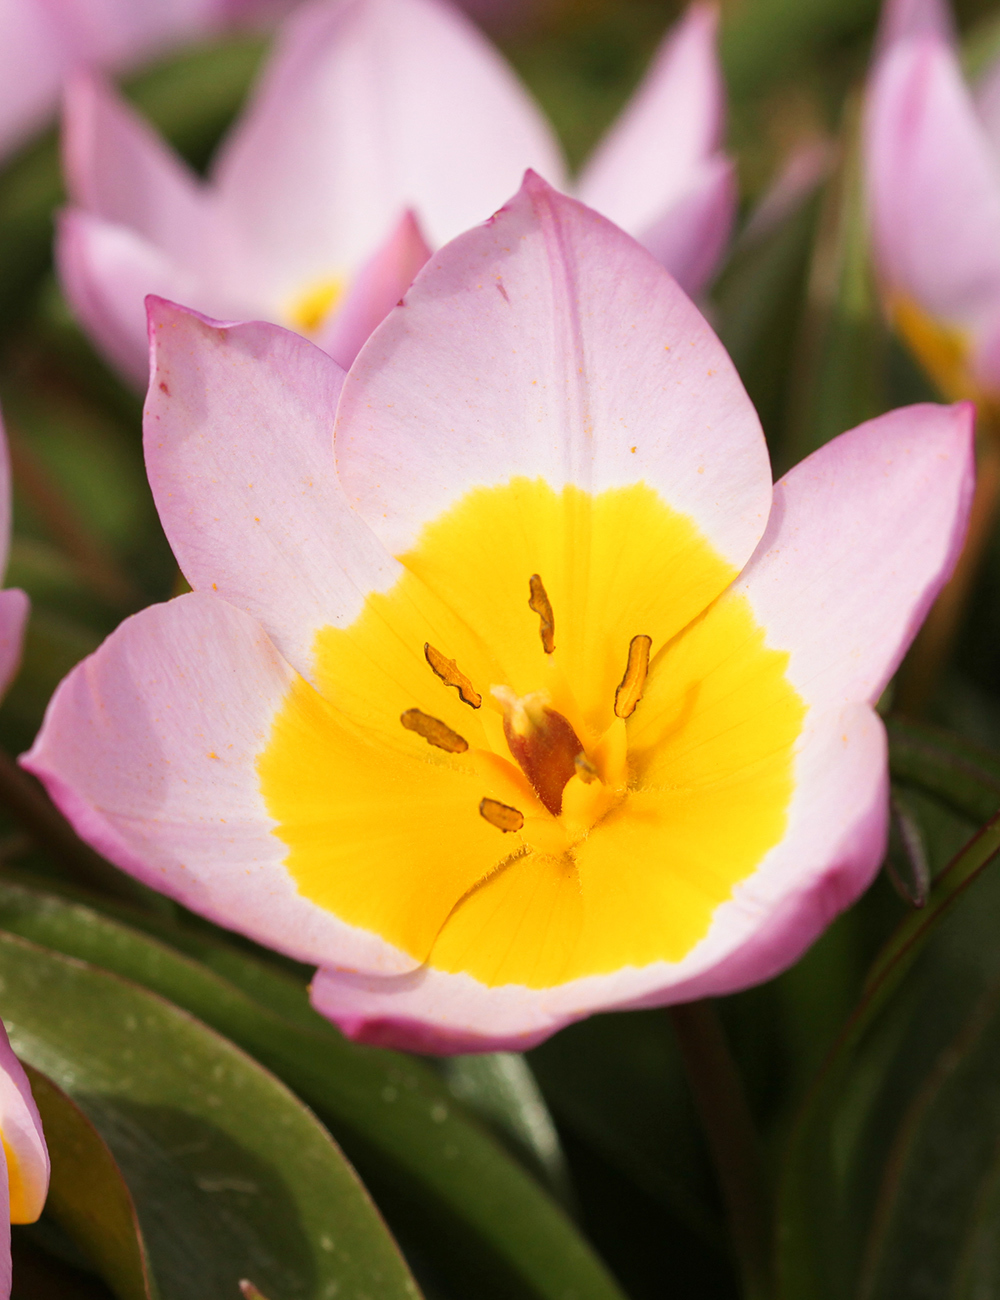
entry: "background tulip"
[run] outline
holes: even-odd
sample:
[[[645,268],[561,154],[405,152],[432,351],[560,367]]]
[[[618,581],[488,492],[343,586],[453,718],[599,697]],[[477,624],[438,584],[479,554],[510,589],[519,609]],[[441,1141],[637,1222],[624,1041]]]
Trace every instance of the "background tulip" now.
[[[66,172],[73,205],[61,220],[58,255],[64,287],[79,317],[108,357],[136,384],[145,386],[147,367],[143,297],[153,291],[224,319],[267,319],[298,329],[347,366],[375,324],[397,302],[432,249],[490,214],[515,187],[526,166],[533,166],[559,188],[569,184],[561,151],[547,123],[500,57],[468,20],[441,0],[317,0],[289,18],[251,105],[217,155],[207,183],[198,182],[107,86],[93,78],[77,79],[68,97],[65,124]],[[724,96],[715,53],[716,11],[699,4],[666,37],[641,86],[575,183],[579,196],[637,235],[692,293],[706,284],[726,244],[736,203],[732,165],[720,148]]]

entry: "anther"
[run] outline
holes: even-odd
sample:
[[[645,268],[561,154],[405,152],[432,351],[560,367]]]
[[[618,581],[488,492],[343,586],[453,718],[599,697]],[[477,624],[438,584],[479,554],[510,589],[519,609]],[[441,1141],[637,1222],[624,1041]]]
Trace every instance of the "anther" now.
[[[424,646],[425,657],[432,670],[445,684],[456,688],[462,701],[476,709],[481,708],[482,696],[475,689],[470,679],[458,669],[455,661],[447,658],[427,642]]]
[[[495,800],[485,797],[480,801],[479,810],[482,817],[492,825],[504,833],[520,831],[524,824],[524,816],[519,810]]]
[[[622,680],[616,691],[614,709],[615,715],[623,719],[630,717],[643,695],[648,673],[650,651],[652,642],[648,635],[637,635],[632,638],[629,647],[626,670]]]
[[[468,742],[461,736],[452,730],[443,722],[414,708],[404,711],[399,720],[405,728],[415,732],[433,745],[451,753],[462,753],[469,749]]]
[[[590,784],[599,778],[599,774],[595,766],[588,758],[585,753],[581,751],[574,759],[574,763],[576,775],[586,784]]]
[[[530,576],[529,581],[530,595],[529,608],[540,617],[540,634],[545,654],[551,654],[554,650],[554,618],[551,604],[540,577],[537,573]]]

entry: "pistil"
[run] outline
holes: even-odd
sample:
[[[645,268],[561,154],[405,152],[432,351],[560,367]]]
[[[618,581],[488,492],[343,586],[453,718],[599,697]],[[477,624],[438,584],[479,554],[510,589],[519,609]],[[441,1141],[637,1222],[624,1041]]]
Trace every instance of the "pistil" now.
[[[570,779],[579,773],[577,759],[582,758],[586,768],[592,767],[584,754],[582,743],[568,720],[548,705],[546,696],[541,692],[518,698],[509,687],[493,686],[492,695],[502,704],[504,711],[504,733],[512,756],[519,765],[547,810],[555,816],[561,814],[563,790]]]

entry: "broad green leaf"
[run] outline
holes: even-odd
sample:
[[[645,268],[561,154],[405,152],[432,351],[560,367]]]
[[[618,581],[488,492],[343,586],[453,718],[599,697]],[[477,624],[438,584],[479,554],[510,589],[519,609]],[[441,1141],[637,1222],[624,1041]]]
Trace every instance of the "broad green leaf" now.
[[[43,1125],[51,1163],[51,1178],[45,1213],[56,1222],[89,1259],[120,1300],[155,1300],[145,1246],[128,1186],[108,1146],[82,1110],[44,1074],[27,1062],[25,1066]]]
[[[870,1300],[914,1300],[930,1294],[973,1299],[995,1295],[1000,1275],[1000,1062],[1000,986],[994,984],[974,1006],[930,1068],[914,1100],[901,1116],[897,1138],[889,1155],[860,1284],[859,1293]]]
[[[908,913],[874,963],[860,1002],[832,1052],[799,1117],[785,1156],[779,1202],[779,1294],[783,1300],[845,1300],[856,1295],[858,1278],[889,1163],[894,1136],[901,1132],[906,1114],[943,1052],[986,985],[1000,976],[993,934],[1000,887],[997,873],[983,874],[1000,851],[1000,817],[995,817],[936,879],[926,908]],[[927,960],[932,945],[934,962]]]
[[[700,1124],[690,1101],[687,1082],[665,1014],[656,1011],[596,1016],[571,1026],[530,1053],[531,1066],[560,1125],[571,1130],[713,1249],[721,1244],[720,1225],[711,1208],[711,1174],[706,1184]]]
[[[157,917],[140,919],[168,941],[162,943],[89,907],[0,880],[0,927],[115,971],[178,1003],[244,1048],[288,1083],[327,1123],[395,1225],[407,1228],[436,1266],[484,1297],[560,1300],[569,1293],[581,1300],[621,1300],[609,1274],[560,1208],[502,1147],[464,1112],[430,1068],[401,1054],[351,1045],[323,1021],[312,1031],[304,1026],[318,1019],[305,1002],[305,991],[234,950],[174,931],[177,942],[206,954],[214,948],[226,978],[168,946],[170,930]],[[298,998],[299,1009],[294,1020],[280,1013]],[[250,1278],[267,1291],[263,1278]]]
[[[340,1298],[401,1300],[419,1293],[359,1182],[323,1128],[280,1082],[229,1042],[167,1001],[111,973],[5,934],[0,936],[0,1000],[13,1045],[20,1056],[52,1078],[81,1108],[107,1143],[130,1188],[160,1300],[233,1300],[240,1278],[253,1277],[273,1300]]]
[[[484,1121],[519,1158],[537,1173],[564,1204],[572,1205],[572,1191],[568,1171],[556,1128],[527,1061],[518,1053],[503,1052],[448,1058],[442,1062],[443,1075],[451,1093]]]

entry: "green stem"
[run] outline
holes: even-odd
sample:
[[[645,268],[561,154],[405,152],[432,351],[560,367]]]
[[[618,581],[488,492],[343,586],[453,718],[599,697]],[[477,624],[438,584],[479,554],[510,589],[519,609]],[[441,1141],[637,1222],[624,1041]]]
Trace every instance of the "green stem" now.
[[[79,884],[96,891],[135,903],[146,900],[147,889],[110,864],[79,837],[36,780],[22,769],[5,751],[0,750],[0,804],[12,814],[39,846],[51,852]]]
[[[739,1075],[714,1006],[709,1000],[668,1007],[678,1046],[712,1156],[728,1218],[732,1243],[742,1276],[744,1300],[769,1300],[773,1295],[773,1261],[770,1196],[764,1175],[758,1138]]]

